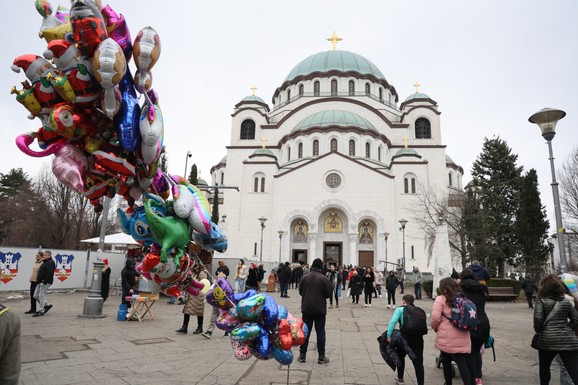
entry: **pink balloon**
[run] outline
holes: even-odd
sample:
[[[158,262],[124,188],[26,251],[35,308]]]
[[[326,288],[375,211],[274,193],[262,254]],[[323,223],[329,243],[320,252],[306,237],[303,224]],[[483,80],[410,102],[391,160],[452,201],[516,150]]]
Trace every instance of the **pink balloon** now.
[[[62,183],[81,193],[84,191],[83,173],[88,169],[88,162],[86,157],[80,149],[70,144],[65,144],[55,154],[52,164],[52,170],[57,179]]]
[[[63,142],[57,142],[50,145],[44,150],[40,151],[35,151],[30,148],[30,146],[37,138],[37,133],[33,132],[29,132],[24,134],[18,135],[16,139],[16,144],[19,149],[24,153],[32,157],[43,157],[54,154],[56,152],[63,146]]]

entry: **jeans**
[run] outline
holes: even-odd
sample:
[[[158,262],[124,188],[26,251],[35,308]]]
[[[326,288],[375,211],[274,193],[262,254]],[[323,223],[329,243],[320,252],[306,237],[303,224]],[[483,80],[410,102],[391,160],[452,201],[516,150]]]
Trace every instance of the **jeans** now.
[[[416,376],[417,384],[420,385],[424,385],[424,377],[423,354],[424,342],[422,337],[416,338],[411,338],[404,336],[408,344],[415,354],[416,358],[413,362],[414,367]],[[404,378],[405,362],[405,357],[406,355],[405,350],[401,349],[398,352],[401,361],[401,365],[397,368],[399,380]]]
[[[390,305],[392,301],[394,306],[396,304],[395,299],[395,289],[393,290],[387,290],[388,298],[388,305]]]
[[[335,288],[332,290],[333,294],[329,297],[331,307],[333,304],[333,297],[335,297],[336,304],[338,307],[339,303],[340,289],[340,285],[337,285],[337,288]]]
[[[365,296],[364,294],[365,301],[365,305],[370,304],[371,304],[372,298],[372,294],[374,294],[370,291],[366,290],[364,292]]]
[[[47,284],[39,283],[36,288],[34,294],[34,298],[39,301],[40,307],[42,312],[44,308],[49,305],[45,298],[47,292],[51,285],[52,284]]]
[[[539,367],[540,385],[546,385],[550,383],[551,376],[550,367],[553,360],[558,354],[563,363],[568,374],[574,383],[578,383],[578,351],[553,351],[539,350]]]
[[[337,286],[337,292],[336,296],[338,296],[335,298],[341,298],[342,292],[342,286],[343,285],[339,284]]]
[[[216,321],[220,313],[219,308],[217,307],[212,307],[211,317],[210,318],[209,325],[206,331],[212,333],[216,325]]]
[[[376,284],[375,291],[375,298],[377,298],[377,297],[382,295],[382,285],[380,284]]]
[[[446,385],[452,385],[452,360],[456,362],[464,385],[475,385],[475,379],[473,376],[474,371],[472,355],[470,354],[459,353],[453,354],[449,353],[441,352],[442,356],[443,368],[444,377]]]
[[[289,287],[289,283],[285,281],[282,281],[281,286],[281,296],[287,296]]]
[[[236,279],[235,282],[235,292],[237,293],[241,293],[245,292],[245,280],[243,279]]]
[[[533,308],[533,293],[525,293],[527,301],[529,308]]]
[[[421,299],[421,283],[415,283],[414,286],[415,299]]]
[[[34,297],[35,291],[37,286],[37,282],[31,282],[30,285],[30,295],[31,305],[30,309],[32,312],[36,312],[37,304],[37,302],[35,298]]]
[[[305,355],[307,351],[308,346],[310,337],[312,332],[312,326],[315,325],[315,329],[317,337],[317,347],[318,355],[321,357],[325,355],[326,332],[325,331],[326,315],[314,315],[302,313],[302,318],[303,322],[307,325],[309,331],[304,342],[299,349],[301,355]]]

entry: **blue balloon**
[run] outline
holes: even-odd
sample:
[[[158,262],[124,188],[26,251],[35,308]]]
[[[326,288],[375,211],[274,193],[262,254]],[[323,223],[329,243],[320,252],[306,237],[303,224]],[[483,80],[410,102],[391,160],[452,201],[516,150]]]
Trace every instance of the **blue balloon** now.
[[[119,110],[114,119],[116,133],[122,147],[127,151],[134,151],[137,147],[140,138],[139,125],[140,113],[141,111],[133,84],[133,79],[128,67],[124,76],[121,80],[118,86],[121,93],[121,102]]]
[[[232,340],[237,341],[251,341],[258,337],[263,329],[258,323],[254,322],[246,322],[237,326],[231,331],[230,335]]]
[[[288,309],[283,305],[278,305],[278,319],[287,319],[288,317]]]
[[[274,298],[269,295],[265,295],[265,302],[262,313],[263,325],[268,329],[274,329],[278,324],[278,319],[279,311],[278,306]]]
[[[237,293],[233,295],[233,301],[236,303],[243,299],[248,298],[257,294],[257,291],[253,289],[250,289],[242,293]]]
[[[157,241],[149,228],[148,221],[145,215],[144,206],[134,204],[133,208],[133,212],[129,217],[121,208],[117,209],[117,213],[119,218],[119,224],[121,229],[124,233],[132,236],[135,241],[142,243],[146,248]],[[166,209],[161,206],[153,206],[153,209],[161,216],[166,216],[167,214]]]
[[[204,249],[208,251],[216,251],[222,253],[226,251],[228,247],[228,243],[227,239],[225,235],[215,223],[211,222],[211,231],[207,234],[200,233],[196,231],[193,231],[193,240],[198,244]]]
[[[261,327],[260,335],[254,340],[254,347],[261,357],[269,357],[271,353],[272,345],[268,332]]]
[[[238,302],[236,307],[237,313],[238,318],[242,320],[247,321],[259,320],[265,304],[265,294],[258,294],[247,298],[243,299]]]
[[[293,354],[291,350],[284,350],[276,346],[273,346],[271,350],[273,356],[275,360],[276,360],[282,365],[290,365],[293,361]]]

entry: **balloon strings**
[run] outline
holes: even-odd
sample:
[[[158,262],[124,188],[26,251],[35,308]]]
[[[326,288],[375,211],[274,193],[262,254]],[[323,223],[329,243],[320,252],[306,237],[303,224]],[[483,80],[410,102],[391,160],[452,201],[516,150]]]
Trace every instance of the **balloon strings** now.
[[[197,262],[202,266],[206,273],[211,279],[213,281],[213,285],[215,284],[216,280],[214,276],[210,273],[204,264],[201,260],[199,256],[196,252],[191,252],[191,254],[195,257]],[[226,299],[235,307],[236,305],[234,301],[230,297],[226,295],[225,291],[223,291],[224,294]]]
[[[287,385],[289,385],[290,381],[289,383],[290,379],[290,363],[287,368]]]

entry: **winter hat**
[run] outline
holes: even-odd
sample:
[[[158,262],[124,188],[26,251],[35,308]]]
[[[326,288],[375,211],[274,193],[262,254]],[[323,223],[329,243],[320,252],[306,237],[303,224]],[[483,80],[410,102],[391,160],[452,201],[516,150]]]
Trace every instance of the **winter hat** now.
[[[37,71],[43,66],[47,65],[51,67],[51,64],[45,59],[37,55],[31,54],[21,55],[15,59],[11,68],[14,72],[19,73],[21,68],[25,73],[27,78],[33,83],[41,79]]]
[[[110,264],[109,263],[108,259],[103,259],[104,264],[106,265]]]
[[[322,269],[323,267],[323,261],[321,259],[317,258],[313,261],[311,267],[317,269]]]

